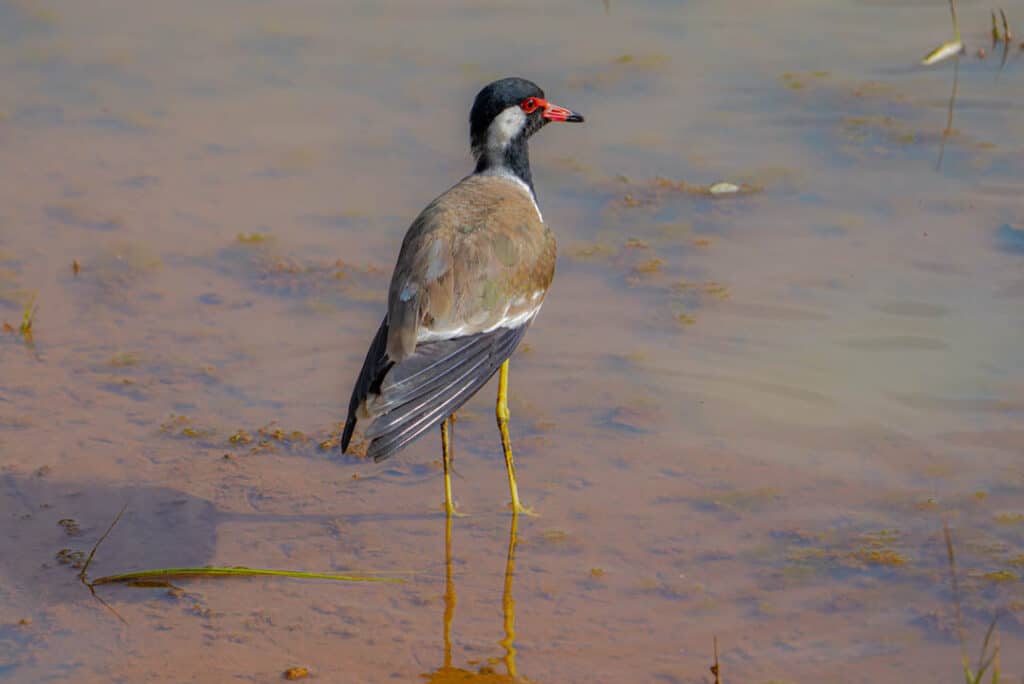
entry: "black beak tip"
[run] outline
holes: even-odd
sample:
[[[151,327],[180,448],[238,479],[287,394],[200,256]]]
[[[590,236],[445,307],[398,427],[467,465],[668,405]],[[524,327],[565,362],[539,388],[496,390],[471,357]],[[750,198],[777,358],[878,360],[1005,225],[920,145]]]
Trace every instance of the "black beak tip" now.
[[[568,122],[579,122],[581,123],[585,121],[583,115],[574,112],[565,120]]]

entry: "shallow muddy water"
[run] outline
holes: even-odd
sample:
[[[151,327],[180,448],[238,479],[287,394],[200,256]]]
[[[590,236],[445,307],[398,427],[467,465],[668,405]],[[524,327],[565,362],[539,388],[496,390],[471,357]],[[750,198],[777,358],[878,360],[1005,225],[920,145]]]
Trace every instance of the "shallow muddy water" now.
[[[943,522],[948,520],[957,552],[965,632],[972,657],[997,611],[1003,678],[1017,682],[1024,670],[1024,57],[1016,46],[999,74],[1000,50],[989,47],[989,5],[958,3],[964,40],[953,129],[942,145],[955,66],[916,67],[923,54],[952,36],[945,2],[670,2],[479,3],[0,1],[0,324],[0,610],[0,682],[269,682],[303,666],[313,681],[709,682],[715,636],[726,682],[962,682]],[[379,466],[338,454],[333,438],[382,306],[400,237],[421,207],[469,170],[466,113],[479,86],[509,73],[536,79],[553,101],[585,113],[586,125],[548,127],[533,140],[532,163],[543,213],[560,240],[558,274],[543,311],[511,364],[511,428],[523,497],[541,516],[518,520],[512,561],[507,486],[493,417],[493,382],[458,415],[454,496],[467,517],[452,520],[447,554],[437,434]],[[403,573],[405,584],[352,584],[290,579],[181,580],[167,588],[97,587],[110,612],[77,580],[78,566],[123,505],[127,510],[88,568],[92,577],[143,568],[219,565],[330,572]],[[737,184],[742,192],[714,199],[704,191],[718,180]],[[1024,3],[1004,5],[1010,21],[1024,22]],[[31,333],[18,331],[32,302]]]

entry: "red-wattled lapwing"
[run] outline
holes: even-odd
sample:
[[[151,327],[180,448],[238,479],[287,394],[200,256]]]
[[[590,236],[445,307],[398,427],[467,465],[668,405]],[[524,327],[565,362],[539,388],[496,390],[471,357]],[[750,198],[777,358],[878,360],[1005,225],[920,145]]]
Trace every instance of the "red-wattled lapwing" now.
[[[513,513],[528,512],[519,501],[508,429],[508,361],[541,307],[554,273],[557,244],[538,207],[528,159],[528,138],[550,121],[583,122],[583,116],[548,102],[539,86],[522,78],[505,78],[487,85],[477,94],[470,113],[471,151],[477,162],[475,171],[430,203],[417,217],[405,235],[389,287],[387,313],[370,346],[353,390],[341,444],[346,452],[358,421],[369,444],[367,455],[378,462],[392,455],[435,425],[441,425],[446,512],[454,512],[450,481],[449,418],[500,369],[496,413],[506,463]]]

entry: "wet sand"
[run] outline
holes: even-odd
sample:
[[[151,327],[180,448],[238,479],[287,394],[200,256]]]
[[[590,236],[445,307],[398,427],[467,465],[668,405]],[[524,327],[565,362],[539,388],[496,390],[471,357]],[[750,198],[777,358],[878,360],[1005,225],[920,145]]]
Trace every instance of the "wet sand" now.
[[[942,523],[953,529],[971,656],[998,610],[1003,678],[1024,674],[1024,259],[1022,59],[1015,51],[997,81],[998,57],[962,59],[954,129],[936,170],[954,67],[913,66],[951,31],[944,3],[586,3],[570,6],[377,3],[58,3],[0,0],[0,315],[0,429],[0,682],[278,681],[289,666],[309,667],[313,681],[478,681],[591,682],[706,682],[716,635],[726,681],[958,681],[961,672]],[[383,465],[340,456],[330,443],[377,322],[400,237],[421,207],[469,170],[466,111],[481,84],[512,72],[538,81],[553,101],[587,114],[587,125],[541,131],[531,148],[540,203],[561,244],[556,282],[511,369],[512,434],[523,497],[541,516],[519,520],[510,574],[508,492],[493,415],[493,382],[458,415],[454,496],[468,517],[453,520],[447,565],[438,438],[430,435]],[[240,565],[320,572],[407,572],[403,585],[270,579],[177,582],[182,591],[114,586],[97,590],[124,622],[92,598],[74,569],[124,504],[127,511],[90,566],[90,576],[165,566]],[[988,42],[988,6],[963,2],[959,18],[970,52]],[[713,199],[704,190],[722,180],[750,191]],[[27,303],[35,302],[31,341],[17,332]]]

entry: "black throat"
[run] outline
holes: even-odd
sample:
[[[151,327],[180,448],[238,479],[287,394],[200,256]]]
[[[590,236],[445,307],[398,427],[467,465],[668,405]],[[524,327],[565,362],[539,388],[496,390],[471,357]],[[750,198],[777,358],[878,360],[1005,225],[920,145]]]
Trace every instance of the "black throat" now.
[[[474,173],[478,174],[487,173],[510,173],[514,175],[525,183],[536,201],[536,193],[533,183],[529,160],[528,147],[526,136],[520,135],[509,142],[508,146],[504,148],[499,158],[495,159],[486,148],[478,155],[478,161]]]

